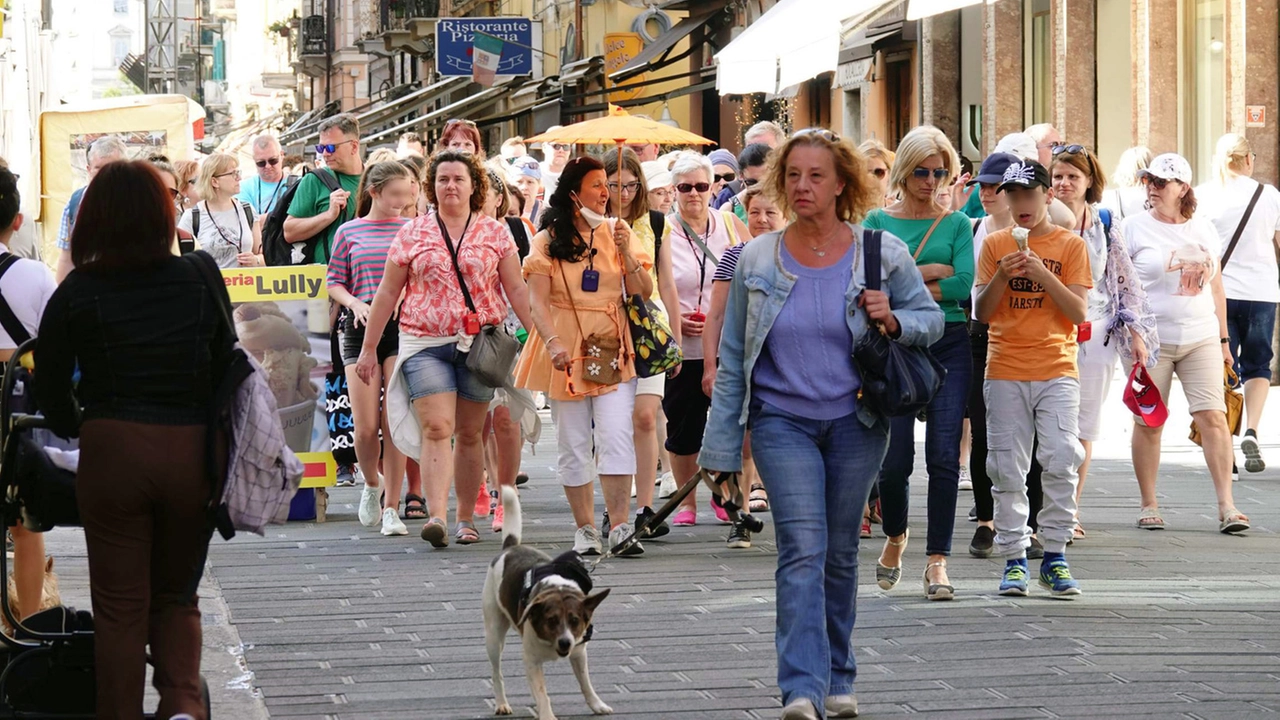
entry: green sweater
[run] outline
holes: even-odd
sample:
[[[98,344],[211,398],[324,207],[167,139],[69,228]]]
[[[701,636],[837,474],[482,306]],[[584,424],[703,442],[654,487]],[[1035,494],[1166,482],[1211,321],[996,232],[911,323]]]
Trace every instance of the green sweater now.
[[[954,268],[953,276],[938,281],[941,295],[938,305],[944,312],[946,322],[963,322],[967,320],[966,312],[959,304],[970,297],[974,277],[975,265],[973,247],[972,220],[960,212],[953,212],[940,221],[917,261],[917,265],[942,264]],[[898,219],[877,208],[867,216],[863,224],[868,228],[885,230],[905,242],[913,256],[934,221],[934,218],[918,219]]]

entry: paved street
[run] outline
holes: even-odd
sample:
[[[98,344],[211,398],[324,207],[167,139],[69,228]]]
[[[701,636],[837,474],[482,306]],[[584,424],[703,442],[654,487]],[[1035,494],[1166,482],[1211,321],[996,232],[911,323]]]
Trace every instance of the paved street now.
[[[959,520],[951,576],[961,595],[953,603],[930,603],[921,596],[923,538],[909,551],[903,581],[893,593],[882,593],[864,572],[855,638],[860,672],[857,689],[865,718],[917,712],[951,718],[1093,717],[1255,717],[1280,711],[1280,582],[1272,565],[1280,519],[1280,469],[1246,477],[1236,485],[1237,503],[1254,521],[1247,537],[1219,536],[1208,478],[1201,459],[1183,439],[1167,452],[1161,490],[1169,530],[1157,533],[1135,529],[1137,494],[1128,462],[1123,416],[1109,434],[1085,497],[1087,537],[1068,553],[1086,594],[1075,602],[1053,601],[1034,588],[1030,599],[1012,600],[995,596],[1000,561],[971,559],[965,551],[974,525]],[[494,712],[479,607],[484,571],[500,542],[486,531],[481,544],[436,551],[416,538],[384,538],[354,521],[358,489],[336,491],[327,524],[290,524],[267,537],[215,543],[210,561],[267,707],[273,717],[384,718],[484,718]],[[751,550],[725,550],[722,527],[706,523],[649,544],[644,558],[608,561],[596,573],[597,585],[614,589],[598,613],[590,661],[595,687],[621,718],[774,718],[778,713],[773,646],[773,536],[768,528]],[[552,429],[534,455],[525,455],[532,481],[523,492],[527,541],[552,552],[569,548],[572,526],[562,493],[553,480]],[[558,716],[579,717],[587,712],[566,663],[547,673]],[[505,655],[509,694],[518,714],[532,716],[531,701],[514,641]],[[1169,434],[1180,439],[1187,421],[1175,401]],[[922,529],[922,482],[914,490],[913,524]],[[863,561],[869,568],[882,541],[876,537]],[[1280,464],[1280,447],[1267,443],[1272,460]]]

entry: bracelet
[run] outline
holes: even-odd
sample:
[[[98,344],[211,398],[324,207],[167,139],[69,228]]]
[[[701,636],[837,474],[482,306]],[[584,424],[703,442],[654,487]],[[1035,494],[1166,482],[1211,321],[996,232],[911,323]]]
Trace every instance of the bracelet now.
[[[550,342],[559,338],[561,336],[557,335],[553,335],[545,339],[544,340],[544,346],[549,347]]]

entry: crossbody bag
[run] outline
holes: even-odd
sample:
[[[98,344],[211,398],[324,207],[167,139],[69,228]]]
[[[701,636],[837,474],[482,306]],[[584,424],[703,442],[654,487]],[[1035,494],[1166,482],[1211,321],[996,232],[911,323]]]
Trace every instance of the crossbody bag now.
[[[478,328],[470,348],[466,353],[466,367],[481,383],[491,388],[503,387],[511,376],[520,350],[520,342],[503,323],[485,325]],[[472,317],[478,317],[477,310],[459,265],[458,256],[465,237],[465,227],[456,249],[442,219],[437,213],[437,221],[451,258],[458,283],[468,310]]]

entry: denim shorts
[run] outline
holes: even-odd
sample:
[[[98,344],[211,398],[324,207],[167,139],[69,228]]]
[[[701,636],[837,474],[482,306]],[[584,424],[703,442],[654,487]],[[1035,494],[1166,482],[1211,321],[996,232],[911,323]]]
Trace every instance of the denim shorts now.
[[[1227,299],[1227,324],[1231,347],[1236,360],[1236,371],[1241,381],[1271,378],[1272,345],[1276,318],[1276,303]]]
[[[481,383],[466,367],[467,354],[456,353],[456,342],[423,350],[403,361],[401,368],[409,393],[411,402],[423,397],[443,393],[455,393],[464,400],[486,404],[492,401],[496,390]]]

